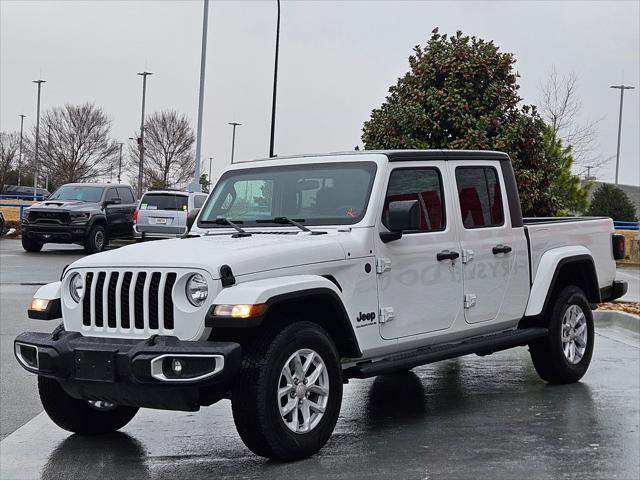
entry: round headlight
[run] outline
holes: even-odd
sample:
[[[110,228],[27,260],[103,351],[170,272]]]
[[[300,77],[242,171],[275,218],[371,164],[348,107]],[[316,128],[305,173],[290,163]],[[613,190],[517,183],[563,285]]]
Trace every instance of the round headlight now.
[[[191,276],[187,282],[186,287],[186,295],[188,299],[191,304],[197,307],[201,306],[207,298],[208,294],[208,285],[206,279],[200,274],[196,273]]]
[[[69,282],[69,288],[70,294],[72,298],[75,302],[79,303],[82,297],[84,288],[84,282],[82,276],[78,273],[73,273],[71,278]]]

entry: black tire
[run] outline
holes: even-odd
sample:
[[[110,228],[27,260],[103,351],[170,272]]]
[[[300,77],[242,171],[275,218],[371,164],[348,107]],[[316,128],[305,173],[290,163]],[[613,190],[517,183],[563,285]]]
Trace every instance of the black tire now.
[[[28,252],[40,252],[43,247],[43,243],[32,239],[26,236],[26,234],[21,237],[22,246],[24,250]]]
[[[137,413],[138,407],[116,406],[107,410],[99,410],[93,407],[86,401],[74,398],[67,394],[56,380],[39,376],[38,381],[39,394],[44,409],[52,421],[62,429],[78,434],[89,435],[105,434],[115,432],[129,423]]]
[[[290,461],[306,458],[318,452],[325,444],[333,432],[340,410],[342,399],[342,376],[338,353],[331,339],[325,330],[311,322],[296,322],[280,328],[275,325],[263,333],[250,345],[243,346],[243,360],[240,372],[232,393],[232,411],[237,430],[245,445],[255,454],[275,460]],[[325,364],[329,386],[328,397],[324,413],[315,427],[306,433],[295,433],[286,426],[279,410],[280,406],[277,394],[281,372],[286,362],[293,354],[302,349],[310,349],[317,353]]]
[[[568,286],[559,291],[553,300],[546,318],[549,332],[548,336],[535,341],[530,344],[530,353],[535,368],[542,379],[550,383],[557,384],[575,383],[583,377],[589,367],[592,356],[594,344],[594,326],[593,317],[589,302],[582,290],[575,286]],[[563,318],[571,306],[577,306],[583,313],[586,321],[587,343],[582,357],[576,364],[569,361],[563,350],[562,335]]]
[[[5,224],[4,218],[1,215],[0,218],[0,236],[2,236],[4,232]]]
[[[107,239],[107,235],[106,231],[104,227],[100,225],[94,225],[91,229],[86,239],[85,238],[84,248],[87,253],[91,254],[100,252],[104,250],[108,242]]]

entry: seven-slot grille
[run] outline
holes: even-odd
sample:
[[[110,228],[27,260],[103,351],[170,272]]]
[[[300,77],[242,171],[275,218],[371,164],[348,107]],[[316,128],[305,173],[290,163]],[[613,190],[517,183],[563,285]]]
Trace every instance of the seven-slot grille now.
[[[170,333],[174,328],[174,308],[172,292],[177,276],[176,272],[114,271],[99,271],[97,272],[87,272],[85,278],[85,293],[82,301],[83,325],[90,328],[128,330],[133,329],[151,334]]]

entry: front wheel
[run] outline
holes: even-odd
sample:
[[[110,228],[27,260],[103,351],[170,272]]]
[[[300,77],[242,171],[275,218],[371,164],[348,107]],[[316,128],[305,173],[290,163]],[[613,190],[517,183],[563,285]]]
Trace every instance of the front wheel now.
[[[29,238],[26,233],[23,233],[21,240],[22,245],[24,250],[28,252],[37,252],[41,251],[43,247],[43,243],[33,239]]]
[[[91,254],[100,252],[104,250],[107,244],[107,236],[106,231],[104,227],[100,225],[94,225],[91,229],[85,241],[84,246],[86,252]]]
[[[535,341],[530,344],[530,352],[534,366],[541,378],[551,383],[560,384],[573,383],[579,381],[585,374],[590,364],[594,343],[594,324],[590,305],[584,293],[579,287],[569,286],[561,290],[550,307],[550,312],[547,318],[549,331],[548,336]]]
[[[291,461],[309,457],[321,449],[332,434],[340,411],[342,396],[342,377],[338,354],[331,339],[324,329],[312,322],[297,322],[282,328],[267,332],[251,345],[244,347],[244,356],[240,374],[232,393],[232,408],[234,420],[239,434],[247,447],[256,454],[276,460]]]
[[[54,423],[64,430],[79,434],[91,435],[115,432],[130,422],[137,413],[138,407],[117,406],[108,402],[79,400],[67,394],[56,380],[39,376],[38,381],[39,394],[43,406],[47,414]]]

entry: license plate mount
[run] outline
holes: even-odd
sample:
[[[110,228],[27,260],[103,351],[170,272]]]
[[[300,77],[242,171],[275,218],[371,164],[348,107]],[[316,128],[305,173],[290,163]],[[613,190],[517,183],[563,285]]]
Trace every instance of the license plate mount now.
[[[83,380],[105,382],[115,382],[116,369],[115,366],[115,352],[111,351],[100,351],[76,350],[74,355],[75,377],[78,380]]]

